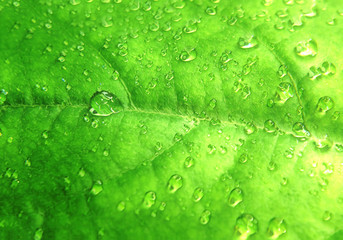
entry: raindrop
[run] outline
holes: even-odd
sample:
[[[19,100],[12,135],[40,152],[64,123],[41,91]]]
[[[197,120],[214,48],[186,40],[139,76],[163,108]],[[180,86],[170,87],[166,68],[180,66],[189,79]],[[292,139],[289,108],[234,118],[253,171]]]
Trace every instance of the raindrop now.
[[[251,235],[255,234],[258,230],[258,222],[256,218],[252,215],[250,214],[244,213],[236,219],[235,229],[235,233],[239,238],[240,239],[244,240],[248,239]]]
[[[243,191],[238,187],[236,188],[234,188],[230,193],[228,199],[228,203],[231,207],[235,207],[236,206],[243,201]]]
[[[174,193],[178,190],[183,186],[183,180],[181,176],[177,174],[174,174],[169,180],[167,186],[167,188],[170,193]]]
[[[285,219],[279,218],[274,218],[269,221],[267,232],[268,237],[272,239],[276,239],[280,237],[281,235],[285,234],[287,230],[287,226],[284,220]]]
[[[113,94],[109,92],[105,91],[99,91],[101,92],[96,92],[91,98],[90,102],[91,106],[90,113],[96,116],[108,116],[114,113],[117,113],[123,110],[123,107],[119,99]]]
[[[316,56],[317,54],[318,49],[316,41],[310,39],[306,41],[302,41],[298,42],[295,48],[295,51],[298,56],[306,57],[307,56]]]
[[[258,43],[255,36],[253,35],[249,36],[251,37],[240,37],[238,43],[239,47],[245,49],[253,48],[253,47],[257,46]]]

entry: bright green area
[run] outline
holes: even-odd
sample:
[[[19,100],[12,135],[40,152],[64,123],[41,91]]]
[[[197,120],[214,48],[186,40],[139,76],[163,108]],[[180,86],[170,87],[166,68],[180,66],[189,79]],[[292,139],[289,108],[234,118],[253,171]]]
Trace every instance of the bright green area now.
[[[341,115],[343,105],[342,61],[343,51],[343,1],[275,0],[71,0],[0,0],[0,239],[183,239],[231,239],[342,240],[343,218],[343,119]]]

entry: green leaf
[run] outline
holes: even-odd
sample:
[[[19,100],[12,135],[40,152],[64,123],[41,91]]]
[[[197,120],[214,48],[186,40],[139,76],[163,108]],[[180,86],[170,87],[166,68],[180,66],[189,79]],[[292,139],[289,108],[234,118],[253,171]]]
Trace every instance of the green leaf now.
[[[342,28],[343,5],[338,2],[297,0],[232,1],[208,0],[102,0],[38,1],[0,0],[0,173],[0,239],[291,239],[340,239],[343,219],[342,166],[343,161],[342,94]]]

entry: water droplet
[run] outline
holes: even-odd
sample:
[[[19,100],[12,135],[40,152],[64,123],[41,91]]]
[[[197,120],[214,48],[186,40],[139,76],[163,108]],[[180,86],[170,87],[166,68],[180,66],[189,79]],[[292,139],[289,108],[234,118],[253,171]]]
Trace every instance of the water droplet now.
[[[274,218],[269,221],[267,232],[268,237],[272,239],[276,239],[280,237],[281,235],[285,234],[287,230],[287,226],[284,220],[285,219],[279,218]]]
[[[325,113],[330,110],[334,107],[334,102],[330,97],[326,96],[320,98],[317,104],[317,108],[316,106],[317,111],[321,113]]]
[[[204,194],[204,190],[202,188],[198,187],[194,190],[193,195],[193,201],[198,202],[203,198]]]
[[[252,122],[248,122],[245,126],[245,133],[249,135],[254,133],[258,130],[257,129],[256,125]]]
[[[199,219],[200,223],[204,225],[208,224],[210,220],[211,216],[211,212],[209,210],[205,209],[202,213]]]
[[[251,37],[240,37],[238,43],[239,47],[245,49],[249,49],[254,47],[257,46],[258,43],[254,35],[249,36]]]
[[[212,16],[216,15],[217,12],[216,7],[207,7],[206,11],[205,11],[208,15]]]
[[[331,220],[333,214],[331,212],[327,211],[325,211],[322,218],[324,221],[328,221]]]
[[[193,60],[196,59],[197,55],[195,48],[194,48],[190,50],[185,50],[181,52],[180,56],[180,60],[184,62],[188,62]]]
[[[318,49],[316,41],[310,39],[306,41],[302,41],[298,42],[295,48],[296,54],[303,57],[310,56],[316,56],[317,54]]]
[[[251,235],[255,234],[258,230],[258,222],[253,215],[245,213],[243,214],[237,218],[235,226],[235,234],[240,238],[238,239],[244,240],[248,239]]]
[[[145,208],[149,208],[153,206],[155,204],[156,200],[157,197],[155,192],[151,191],[147,192],[146,193],[143,200],[143,205]]]
[[[178,190],[183,186],[183,180],[181,176],[177,174],[176,174],[172,176],[171,177],[168,182],[167,187],[167,188],[170,193],[174,193]]]
[[[341,152],[343,152],[343,144],[336,144],[335,147],[336,151]]]
[[[46,130],[42,132],[42,138],[47,139],[49,137],[48,132],[47,130]]]
[[[278,70],[278,74],[280,77],[281,78],[285,77],[287,75],[288,71],[288,67],[284,65],[281,65]]]
[[[210,108],[213,109],[217,106],[217,100],[214,98],[210,100],[209,105]]]
[[[231,207],[235,207],[236,206],[243,201],[243,191],[238,187],[236,188],[234,188],[230,193],[228,199],[228,203]]]
[[[194,158],[190,156],[189,156],[185,159],[184,166],[187,168],[189,168],[194,165]]]
[[[92,97],[90,102],[91,106],[90,113],[97,116],[108,116],[114,113],[117,113],[123,110],[123,107],[121,103],[117,97],[113,94],[109,92],[105,91],[100,91],[102,92],[96,92]]]
[[[43,229],[42,228],[38,228],[35,232],[34,236],[34,240],[41,240],[43,236]]]
[[[249,158],[249,156],[245,153],[244,153],[240,155],[239,160],[240,163],[246,163]]]
[[[269,133],[274,133],[276,131],[276,127],[275,122],[269,119],[270,120],[266,120],[264,124],[264,130]]]
[[[6,98],[7,93],[3,88],[0,92],[0,106],[4,104],[7,98],[7,96]]]
[[[95,196],[102,192],[103,190],[102,182],[99,180],[97,180],[93,185],[90,191],[90,194],[94,196]]]
[[[197,23],[195,22],[189,22],[184,28],[183,30],[184,32],[190,34],[188,33],[193,33],[197,31],[198,27],[197,28]]]
[[[303,123],[297,122],[293,125],[292,129],[296,137],[310,137],[311,134],[310,133],[306,128]]]
[[[281,82],[278,87],[276,91],[276,93],[275,97],[274,102],[279,103],[284,103],[290,98],[294,96],[294,92],[295,92],[293,87],[291,83],[287,82]]]
[[[120,201],[122,202],[119,202],[117,206],[117,210],[120,212],[124,211],[126,207],[126,203],[124,201]]]

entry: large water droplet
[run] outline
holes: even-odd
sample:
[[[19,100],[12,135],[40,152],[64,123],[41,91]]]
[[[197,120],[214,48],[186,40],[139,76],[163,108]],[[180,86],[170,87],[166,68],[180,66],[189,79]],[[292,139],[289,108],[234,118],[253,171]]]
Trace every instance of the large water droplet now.
[[[317,111],[321,113],[325,113],[334,107],[334,102],[330,97],[326,96],[320,98],[317,104],[317,108],[316,106]]]
[[[285,219],[279,218],[274,218],[272,219],[271,219],[268,226],[267,233],[268,237],[272,239],[276,239],[280,237],[281,235],[285,234],[287,230],[287,226],[284,220]]]
[[[181,176],[177,174],[176,174],[172,176],[171,177],[168,182],[167,187],[168,191],[172,193],[173,193],[180,189],[183,185],[183,180]]]
[[[245,240],[249,238],[249,236],[253,235],[254,234],[258,231],[258,222],[253,215],[245,213],[243,214],[237,218],[235,226],[235,233],[238,237],[241,240]]]
[[[236,206],[243,201],[243,194],[242,190],[238,187],[236,188],[235,188],[230,192],[228,200],[228,204],[232,207],[235,207]]]
[[[109,92],[105,91],[100,91],[102,92],[96,92],[92,97],[90,102],[91,106],[90,113],[97,116],[108,116],[114,113],[117,113],[123,110],[123,107],[119,99],[113,94]]]
[[[295,48],[296,54],[303,57],[310,56],[316,56],[317,54],[318,49],[316,41],[310,39],[306,41],[302,41],[298,42]]]

